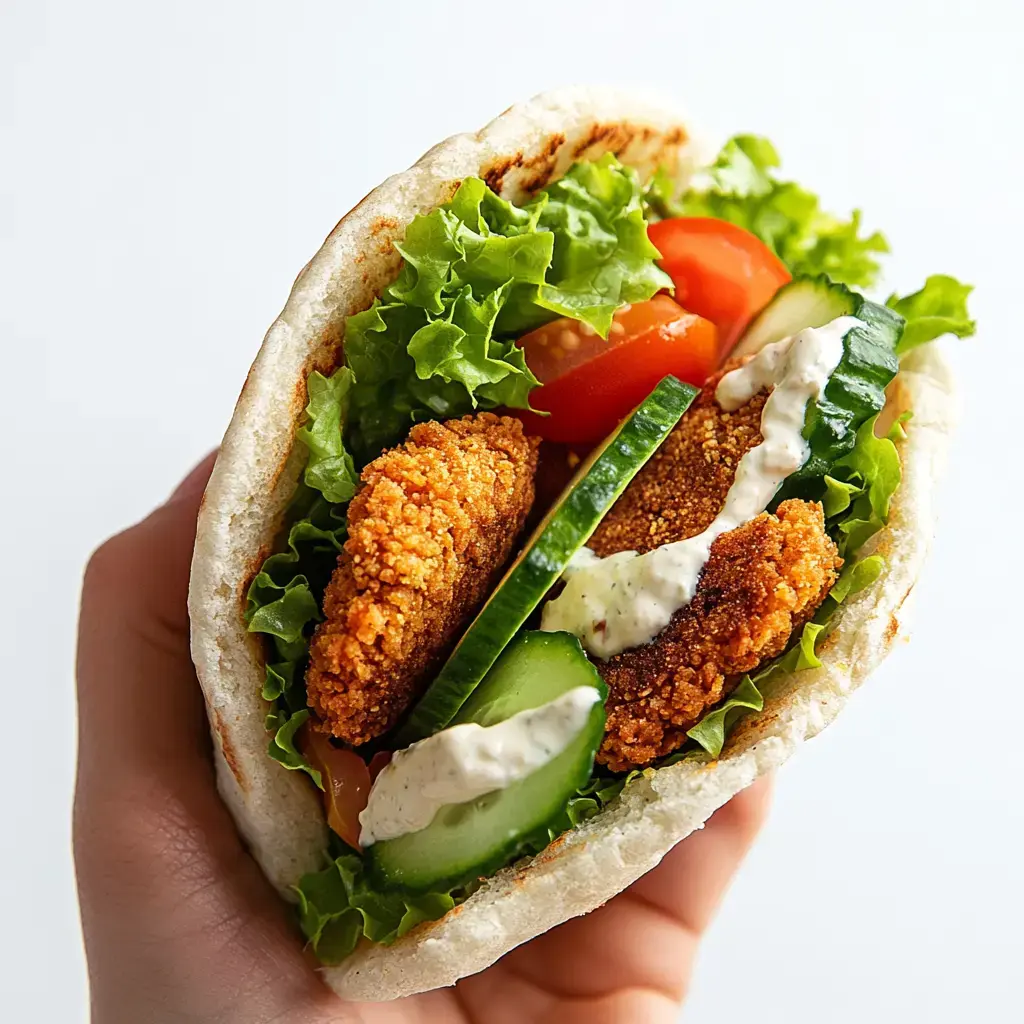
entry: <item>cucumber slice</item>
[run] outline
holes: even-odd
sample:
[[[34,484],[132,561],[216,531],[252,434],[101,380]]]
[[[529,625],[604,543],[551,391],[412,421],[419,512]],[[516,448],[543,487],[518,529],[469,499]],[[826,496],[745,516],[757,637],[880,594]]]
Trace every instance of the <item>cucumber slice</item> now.
[[[595,687],[600,694],[582,731],[560,755],[519,782],[469,802],[443,807],[425,829],[371,845],[367,851],[369,870],[382,886],[414,892],[443,890],[489,874],[514,858],[525,842],[561,814],[571,795],[590,778],[594,757],[604,732],[606,687],[593,665],[589,662],[577,638],[566,632],[522,632],[508,647],[457,716],[456,723],[472,722],[489,727],[519,712],[540,706],[581,684]]]
[[[847,333],[843,341],[844,353],[819,399],[808,406],[803,434],[810,450],[809,457],[802,467],[786,479],[773,502],[773,508],[788,498],[820,500],[825,490],[824,478],[834,463],[850,452],[854,446],[858,428],[883,408],[886,399],[885,390],[900,368],[896,350],[904,328],[904,319],[889,308],[870,302],[851,292],[854,301],[851,313],[862,323]]]
[[[824,489],[823,479],[832,464],[852,450],[859,426],[882,409],[885,399],[884,389],[899,369],[895,352],[905,321],[888,308],[869,302],[857,293],[823,275],[797,278],[782,287],[749,326],[730,356],[752,355],[767,345],[811,327],[819,327],[843,315],[853,315],[864,324],[851,330],[844,339],[844,353],[819,400],[808,407],[803,434],[810,448],[810,458],[797,472],[788,477],[773,501],[772,509],[788,498],[820,499]]]
[[[841,316],[851,314],[862,299],[844,285],[833,282],[824,274],[813,277],[798,277],[782,287],[748,326],[743,336],[732,351],[730,357],[753,355],[766,345],[776,342],[809,327],[820,327]]]
[[[433,734],[448,725],[509,642],[567,566],[571,557],[585,542],[639,469],[649,460],[698,394],[698,390],[670,376],[665,377],[610,438],[590,456],[558,501],[537,528],[524,549],[467,630],[442,669],[396,735],[399,747]]]

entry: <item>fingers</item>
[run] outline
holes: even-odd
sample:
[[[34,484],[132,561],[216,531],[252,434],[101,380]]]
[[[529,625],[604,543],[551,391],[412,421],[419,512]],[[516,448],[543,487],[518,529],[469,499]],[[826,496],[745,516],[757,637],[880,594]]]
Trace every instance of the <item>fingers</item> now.
[[[595,913],[565,923],[509,955],[499,964],[524,982],[547,993],[574,1001],[609,996],[623,990],[646,990],[674,1002],[682,998],[687,986],[697,945],[729,883],[763,823],[768,808],[770,781],[763,778],[717,811],[704,828],[675,847],[656,868]],[[486,984],[468,978],[469,995],[486,999]]]
[[[99,781],[116,779],[120,773],[167,772],[193,757],[207,742],[203,703],[191,664],[188,643],[187,589],[199,502],[213,463],[212,455],[195,468],[168,501],[140,523],[106,542],[93,556],[85,574],[79,627],[78,672],[80,767]]]
[[[309,1007],[320,990],[300,953],[301,943],[286,911],[245,851],[215,788],[204,704],[189,653],[187,591],[198,509],[213,457],[196,467],[165,504],[142,522],[105,543],[90,560],[83,589],[78,656],[79,772],[75,803],[75,856],[96,1020],[281,1020],[286,1009]]]
[[[646,905],[666,915],[697,937],[706,930],[740,864],[746,855],[766,820],[771,799],[772,777],[761,778],[718,810],[703,830],[694,834],[667,854],[659,866],[638,881],[624,894],[627,898]]]

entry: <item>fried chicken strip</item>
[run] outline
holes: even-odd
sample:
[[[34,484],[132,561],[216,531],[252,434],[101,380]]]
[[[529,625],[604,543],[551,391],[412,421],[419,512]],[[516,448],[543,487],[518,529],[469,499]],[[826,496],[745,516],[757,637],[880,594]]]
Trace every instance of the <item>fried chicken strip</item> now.
[[[803,626],[827,595],[842,563],[832,540],[826,535],[821,504],[792,500],[781,503],[775,516],[766,513],[715,540],[692,603],[678,611],[663,632],[650,643],[594,663],[609,687],[607,730],[596,760],[617,771],[645,765],[685,744],[687,732],[708,708],[719,702],[745,673],[783,652],[793,632]],[[697,401],[601,523],[588,545],[602,557],[624,550],[645,551],[701,533],[721,510],[741,457],[761,441],[760,418],[767,391],[733,413],[723,412],[713,393],[724,370],[708,381]]]
[[[533,500],[538,441],[525,437],[520,420],[483,413],[444,423],[426,422],[413,427],[405,444],[384,453],[363,470],[361,488],[349,506],[347,540],[324,598],[324,620],[315,631],[307,677],[308,702],[326,731],[356,746],[387,732],[426,685],[459,634],[491,590],[518,537]]]

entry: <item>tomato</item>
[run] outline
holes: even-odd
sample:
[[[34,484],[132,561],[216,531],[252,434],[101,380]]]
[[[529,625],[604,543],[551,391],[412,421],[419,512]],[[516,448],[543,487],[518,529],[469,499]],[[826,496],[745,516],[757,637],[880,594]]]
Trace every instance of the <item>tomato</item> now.
[[[375,782],[377,777],[383,769],[390,763],[392,756],[392,752],[388,751],[379,751],[373,755],[368,764],[368,770],[371,783]]]
[[[630,411],[646,397],[663,377],[669,374],[700,386],[717,364],[717,331],[711,322],[685,310],[668,295],[660,294],[648,301],[624,307],[615,313],[607,341],[588,326],[569,319],[558,319],[524,336],[519,342],[524,349],[527,364],[543,385],[530,394],[532,407],[551,413],[546,417],[517,411],[529,431],[547,440],[577,444],[593,443],[607,436]]]
[[[713,322],[719,329],[720,358],[731,351],[749,322],[791,278],[789,271],[769,247],[751,233],[729,222],[706,217],[678,217],[654,223],[648,227],[649,238],[662,254],[660,264],[675,283],[675,299],[689,310]]]
[[[326,735],[309,727],[308,723],[302,726],[300,744],[302,750],[312,766],[321,772],[324,789],[324,803],[329,827],[354,849],[359,850],[359,814],[366,806],[371,785],[370,770],[361,757],[353,751],[335,747]]]

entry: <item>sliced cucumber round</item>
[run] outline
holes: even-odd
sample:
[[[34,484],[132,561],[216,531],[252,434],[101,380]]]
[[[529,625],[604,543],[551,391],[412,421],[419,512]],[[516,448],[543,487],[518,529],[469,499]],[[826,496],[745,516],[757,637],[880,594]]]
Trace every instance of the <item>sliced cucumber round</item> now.
[[[843,285],[832,281],[825,274],[812,277],[797,277],[781,288],[748,326],[743,336],[729,355],[735,357],[755,354],[767,345],[781,340],[807,328],[820,327],[841,316],[853,314],[861,298]]]
[[[449,888],[489,874],[514,858],[525,842],[562,813],[569,798],[589,779],[596,751],[604,733],[606,687],[576,638],[569,633],[529,631],[521,633],[506,650],[458,714],[453,724],[472,722],[489,727],[519,712],[538,707],[579,686],[593,686],[600,694],[582,730],[561,754],[517,783],[469,802],[441,808],[428,827],[398,838],[374,843],[367,851],[369,869],[381,885],[413,892]]]
[[[443,729],[482,680],[510,639],[514,636],[640,468],[650,459],[699,392],[671,376],[664,378],[610,438],[592,454],[539,526],[479,614],[472,622],[444,666],[397,734],[397,743],[402,747]]]

